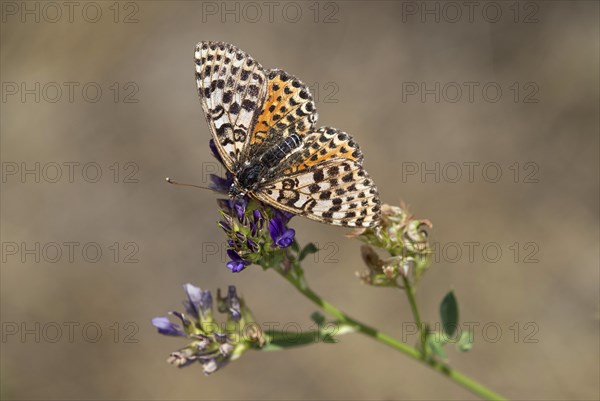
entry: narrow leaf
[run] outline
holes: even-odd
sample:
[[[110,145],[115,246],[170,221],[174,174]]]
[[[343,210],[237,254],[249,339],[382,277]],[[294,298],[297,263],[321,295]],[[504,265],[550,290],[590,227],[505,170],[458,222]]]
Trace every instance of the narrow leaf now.
[[[266,346],[261,349],[264,351],[276,351],[288,348],[292,348],[317,343],[320,341],[321,335],[318,331],[306,331],[299,333],[291,333],[274,330],[269,333],[270,337],[270,341]]]
[[[455,295],[451,290],[444,298],[440,306],[440,314],[444,331],[448,337],[452,337],[456,330],[458,326],[459,319],[458,304]]]

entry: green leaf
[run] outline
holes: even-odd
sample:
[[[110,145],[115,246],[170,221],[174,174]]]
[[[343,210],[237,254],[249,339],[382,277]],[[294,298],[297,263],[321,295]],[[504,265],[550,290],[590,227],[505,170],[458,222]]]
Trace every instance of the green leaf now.
[[[275,330],[269,332],[270,340],[261,350],[266,351],[279,351],[279,350],[312,344],[320,342],[321,334],[317,331],[305,331],[298,333],[291,333]]]
[[[276,351],[319,343],[336,343],[340,340],[336,339],[337,330],[333,331],[329,330],[319,330],[315,331],[305,331],[297,333],[286,332],[277,330],[269,331],[267,344],[260,348],[255,348],[264,351]]]
[[[325,322],[326,319],[324,315],[317,311],[311,314],[311,320],[313,320],[318,326],[322,326]]]
[[[456,330],[458,326],[459,319],[458,304],[455,295],[451,290],[444,298],[440,306],[440,314],[444,331],[448,336],[448,337],[452,337]]]
[[[467,352],[471,350],[473,343],[473,338],[471,338],[471,333],[468,331],[463,331],[456,345],[456,349],[461,352]]]
[[[314,253],[318,252],[318,248],[312,243],[308,243],[302,250],[299,255],[298,260],[301,261],[307,256]]]

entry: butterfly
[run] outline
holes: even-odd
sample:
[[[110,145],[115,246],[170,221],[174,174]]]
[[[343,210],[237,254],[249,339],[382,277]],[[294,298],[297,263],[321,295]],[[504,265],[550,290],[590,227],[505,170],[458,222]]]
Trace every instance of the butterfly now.
[[[231,199],[247,195],[273,207],[317,221],[333,225],[353,227],[372,227],[379,221],[381,207],[377,188],[362,166],[363,156],[357,144],[350,135],[337,129],[328,127],[314,128],[318,116],[312,96],[307,86],[295,77],[279,69],[266,69],[249,55],[231,44],[205,41],[197,44],[195,51],[196,77],[198,91],[206,118],[218,152],[234,180],[229,192]]]

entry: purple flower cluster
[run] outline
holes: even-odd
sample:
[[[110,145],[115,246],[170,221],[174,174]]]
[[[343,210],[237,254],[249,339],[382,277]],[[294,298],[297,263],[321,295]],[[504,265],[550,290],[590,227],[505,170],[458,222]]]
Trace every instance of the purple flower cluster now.
[[[278,249],[283,249],[292,245],[295,240],[295,230],[286,226],[294,214],[273,208],[258,201],[245,196],[237,199],[218,199],[223,219],[219,222],[219,226],[223,229],[228,239],[228,247],[227,254],[230,260],[226,264],[227,268],[236,273],[243,270],[252,263],[256,263]],[[216,175],[211,175],[211,188],[221,193],[228,194],[233,181],[233,176],[228,170],[224,178]],[[215,158],[222,164],[222,160],[212,139],[210,139],[210,148]]]
[[[240,272],[249,265],[258,261],[269,253],[277,249],[282,249],[291,246],[295,239],[295,230],[287,227],[287,223],[293,215],[262,204],[254,200],[242,199],[222,203],[222,219],[219,224],[228,237],[228,247],[227,254],[230,259],[226,265],[232,272]]]
[[[187,297],[184,304],[187,315],[172,310],[169,314],[178,318],[182,324],[173,323],[166,315],[152,319],[152,323],[161,335],[185,337],[191,339],[192,343],[186,347],[171,353],[167,361],[179,367],[187,366],[196,361],[201,364],[206,375],[210,374],[226,364],[231,358],[236,349],[245,349],[246,345],[236,342],[235,337],[216,330],[217,326],[213,319],[213,299],[210,291],[204,291],[190,284],[184,284]],[[243,316],[242,303],[238,296],[234,286],[229,286],[228,292],[225,297],[221,297],[219,292],[217,298],[220,311],[228,314],[228,322],[241,323]]]

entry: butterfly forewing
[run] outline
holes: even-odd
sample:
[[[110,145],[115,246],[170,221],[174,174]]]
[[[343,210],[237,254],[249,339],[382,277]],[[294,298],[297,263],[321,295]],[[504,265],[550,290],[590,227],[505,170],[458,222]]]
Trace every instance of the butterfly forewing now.
[[[256,158],[269,147],[274,145],[294,133],[301,137],[313,129],[318,116],[311,94],[307,86],[296,78],[280,70],[271,70],[268,75],[267,95],[253,130],[249,150],[249,159]]]
[[[262,66],[246,53],[229,44],[214,42],[200,42],[196,47],[195,56],[197,85],[203,108],[218,150],[227,168],[233,172],[234,163],[239,160],[250,141],[250,133],[256,119],[261,112],[267,90],[267,76]]]

